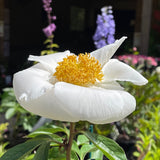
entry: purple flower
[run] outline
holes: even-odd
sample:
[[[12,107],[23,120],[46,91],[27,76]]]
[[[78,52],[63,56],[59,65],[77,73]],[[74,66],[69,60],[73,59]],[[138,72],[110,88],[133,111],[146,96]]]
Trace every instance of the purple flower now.
[[[42,0],[42,1],[44,5],[43,6],[44,10],[48,13],[51,13],[52,9],[50,6],[50,5],[52,1],[53,0]]]
[[[42,0],[43,4],[43,7],[44,9],[47,13],[48,23],[49,23],[47,27],[43,28],[43,31],[46,36],[46,37],[50,37],[55,30],[56,29],[56,25],[53,23],[51,22],[54,20],[56,20],[56,16],[53,16],[51,15],[52,9],[51,5],[52,1],[53,0]]]
[[[51,23],[51,24],[47,26],[47,27],[43,29],[44,34],[48,37],[50,37],[51,36],[53,31],[55,31],[56,27],[57,26],[53,23]]]
[[[110,36],[115,37],[111,35],[113,35],[115,34],[115,28],[113,27],[114,28],[111,27],[109,28],[108,29],[109,32],[108,37],[110,34]]]
[[[56,20],[56,16],[52,16],[52,19],[55,20]]]
[[[111,44],[115,42],[115,39],[112,35],[108,35],[107,40],[108,44]]]
[[[97,18],[97,22],[96,20],[97,26],[94,36],[93,34],[93,37],[94,43],[96,47],[96,48],[100,48],[106,45],[107,44],[115,43],[114,42],[115,40],[114,36],[115,32],[115,23],[114,18],[112,14],[112,7],[110,6],[106,7],[101,8],[101,13],[102,11],[101,15],[98,15]]]
[[[94,43],[96,47],[97,48],[101,48],[106,45],[106,40],[104,39],[100,39],[99,41],[95,41],[95,43]]]

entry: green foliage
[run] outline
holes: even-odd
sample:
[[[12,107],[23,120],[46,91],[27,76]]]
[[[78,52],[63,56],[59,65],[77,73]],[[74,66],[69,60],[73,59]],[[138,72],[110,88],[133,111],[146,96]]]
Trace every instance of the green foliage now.
[[[50,145],[50,140],[49,142],[45,142],[41,144],[39,148],[37,150],[36,155],[35,155],[33,160],[48,160],[48,153]]]
[[[64,128],[53,125],[46,125],[48,126],[43,126],[35,131],[31,133],[26,137],[30,138],[34,138],[35,136],[42,135],[46,135],[44,134],[48,135],[51,135],[58,132],[62,132],[65,133],[69,138],[69,131],[65,126]]]
[[[7,129],[7,128],[9,124],[7,123],[1,123],[0,126],[0,158],[6,151],[6,149],[5,149],[8,144],[8,142],[4,142],[6,143],[2,142],[4,141],[4,135],[3,135]]]
[[[7,88],[3,89],[3,95],[2,93],[1,97],[0,112],[5,114],[5,117],[7,120],[15,116],[16,122],[14,129],[16,130],[18,126],[23,126],[24,130],[26,130],[31,131],[33,126],[37,121],[38,120],[38,116],[36,116],[31,113],[30,113],[21,107],[20,105],[16,100],[16,98],[14,94],[13,88]]]
[[[160,102],[160,76],[153,66],[151,67],[145,67],[144,65],[138,64],[140,65],[134,66],[136,70],[137,70],[142,74],[148,79],[148,84],[147,84],[143,86],[135,86],[128,82],[123,83],[123,81],[121,84],[125,89],[126,90],[134,96],[136,100],[136,110],[129,116],[119,122],[118,123],[121,132],[119,137],[126,136],[128,141],[132,140],[134,141],[138,141],[136,142],[137,150],[139,151],[134,152],[134,156],[138,157],[138,160],[143,160],[141,159],[147,160],[160,159],[159,152],[160,142],[159,144],[160,138],[160,133],[159,135],[160,129],[160,118],[159,120],[160,113],[158,113],[159,107],[152,107],[155,106],[159,106]],[[138,134],[138,138],[137,140],[137,136]]]
[[[159,159],[160,157],[160,106],[154,106],[148,110],[143,118],[139,119],[139,122],[138,127],[140,131],[140,132],[138,135],[138,139],[139,139],[136,144],[137,147],[137,151],[133,153],[135,154],[134,155],[139,158],[137,159],[139,160],[143,159],[144,160],[152,160]]]
[[[31,156],[33,160],[55,160],[53,159],[60,160],[65,159],[65,151],[62,155],[61,152],[61,146],[63,146],[63,143],[62,143],[65,137],[54,134],[55,133],[62,133],[68,137],[67,134],[68,134],[68,130],[65,128],[58,127],[53,125],[51,126],[43,127],[41,128],[27,136],[30,139],[26,141],[27,142],[18,145],[8,150],[0,159],[1,160],[9,160],[7,159],[14,160],[20,160],[22,159],[29,160]],[[37,153],[33,154],[33,152],[34,151]]]
[[[65,126],[64,128],[53,125],[48,125],[50,126],[43,127],[39,129],[27,136],[30,139],[23,143],[18,145],[8,150],[0,159],[1,160],[22,160],[20,159],[30,160],[30,156],[34,160],[65,160],[66,158],[66,153],[65,149],[68,144],[69,138],[69,131]],[[110,139],[99,135],[88,132],[76,132],[75,135],[77,134],[77,138],[73,141],[71,151],[71,159],[74,160],[84,160],[89,153],[90,157],[90,158],[94,158],[96,160],[103,160],[103,155],[104,155],[111,160],[122,160],[120,159],[126,160],[126,158],[125,154],[123,150],[117,143]]]
[[[99,150],[95,150],[97,151],[91,153],[91,155],[90,159],[93,160],[93,159],[96,160],[103,160],[103,152]]]
[[[42,57],[43,55],[47,55],[52,54],[57,52],[58,51],[48,50],[42,50],[41,53]]]
[[[126,156],[122,148],[114,141],[113,140],[103,136],[88,132],[83,132],[86,137],[102,152],[103,152],[104,155],[110,160],[127,160]]]
[[[6,151],[6,149],[5,149],[8,144],[8,142],[4,142],[6,143],[0,143],[0,158]]]
[[[94,132],[100,135],[108,136],[113,134],[114,131],[115,133],[115,126],[112,124],[100,124],[102,125],[95,124],[94,127]]]
[[[3,135],[9,124],[10,123],[5,122],[7,123],[1,123],[0,126],[0,141],[4,140],[3,139]]]
[[[57,51],[53,49],[55,48],[59,48],[59,45],[55,43],[53,43],[53,36],[52,36],[48,38],[47,38],[44,43],[46,45],[46,49],[41,51],[41,56],[44,55],[52,54],[57,52]]]
[[[139,86],[131,85],[130,83],[126,83],[126,81],[123,85],[125,89],[126,90],[134,96],[136,100],[136,109],[131,115],[120,122],[121,128],[125,133],[131,137],[136,137],[137,133],[137,127],[138,119],[139,119],[145,116],[148,111],[150,110],[152,105],[158,106],[156,105],[160,104],[160,93],[159,95],[160,87],[160,78],[156,72],[154,70],[151,72],[147,70],[144,75],[148,80],[148,84],[143,86]]]
[[[89,143],[89,140],[86,136],[82,135],[78,135],[77,141],[78,142],[74,141],[72,146],[72,150],[76,155],[77,153],[77,158],[78,156],[80,160],[84,160],[84,159],[87,154],[87,153],[92,152],[97,150],[97,148],[93,145]]]
[[[29,140],[24,143],[18,145],[8,150],[0,159],[1,160],[18,160],[22,159],[27,155],[31,153],[32,151],[38,147],[39,147],[38,150],[41,147],[43,147],[50,143],[51,141],[52,140],[50,136],[44,135],[46,136],[38,136],[33,139]],[[45,148],[45,151],[42,152],[45,153],[47,152]],[[37,152],[38,154],[42,154],[38,151]],[[39,155],[34,156],[39,158]],[[36,160],[40,160],[38,159],[33,159]]]

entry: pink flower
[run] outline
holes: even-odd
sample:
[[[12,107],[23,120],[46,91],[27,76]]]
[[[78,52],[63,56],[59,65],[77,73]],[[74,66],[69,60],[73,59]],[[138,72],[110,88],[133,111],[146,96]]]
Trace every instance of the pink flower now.
[[[137,51],[137,48],[135,47],[133,47],[133,51]]]
[[[152,66],[157,66],[158,65],[157,61],[158,63],[158,59],[153,57],[150,57],[142,55],[134,55],[128,54],[130,55],[124,55],[118,56],[118,59],[125,62],[125,63],[133,65],[140,64],[144,64],[145,61],[147,64],[147,65]]]
[[[132,61],[133,66],[134,65],[138,63],[138,61],[137,57],[134,57]]]
[[[150,57],[147,57],[147,61],[150,65],[157,66],[157,63],[154,58]]]

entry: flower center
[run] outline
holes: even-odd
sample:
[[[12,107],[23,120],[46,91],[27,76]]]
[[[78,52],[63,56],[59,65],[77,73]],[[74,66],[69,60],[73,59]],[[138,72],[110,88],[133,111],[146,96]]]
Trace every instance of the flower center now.
[[[86,53],[87,54],[79,54],[78,58],[76,55],[71,55],[66,58],[64,58],[62,62],[58,62],[59,65],[56,68],[56,72],[52,75],[55,76],[59,81],[63,81],[69,83],[76,84],[74,85],[86,86],[90,84],[95,84],[96,81],[100,81],[102,80],[104,75],[103,76],[101,65],[98,60]]]

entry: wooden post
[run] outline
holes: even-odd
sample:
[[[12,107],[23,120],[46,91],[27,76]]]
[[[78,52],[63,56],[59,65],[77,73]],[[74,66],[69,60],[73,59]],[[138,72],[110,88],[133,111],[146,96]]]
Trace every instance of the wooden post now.
[[[150,33],[151,18],[152,10],[152,0],[143,0],[142,3],[142,14],[141,29],[141,44],[140,53],[146,55],[148,54],[149,41]]]
[[[4,47],[3,43],[4,41],[4,0],[0,0],[0,64],[3,60],[3,55]]]

